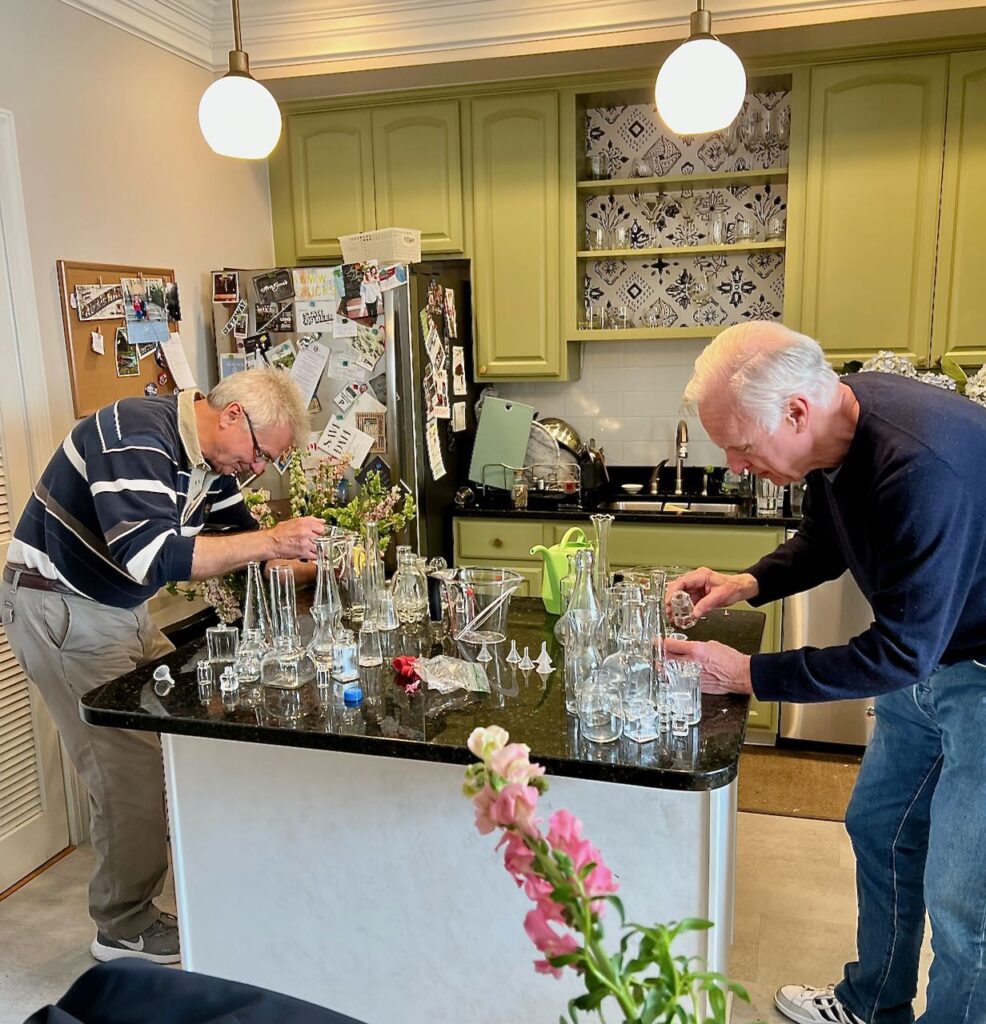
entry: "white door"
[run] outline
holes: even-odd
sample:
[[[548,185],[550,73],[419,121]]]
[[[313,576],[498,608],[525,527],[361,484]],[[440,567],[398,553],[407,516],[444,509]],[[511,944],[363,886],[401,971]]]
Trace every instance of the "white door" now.
[[[12,116],[0,109],[0,364],[4,369],[0,376],[0,567],[5,563],[12,530],[51,449],[40,341]],[[0,894],[68,845],[68,823],[60,747],[57,732],[38,693],[21,672],[0,625]]]

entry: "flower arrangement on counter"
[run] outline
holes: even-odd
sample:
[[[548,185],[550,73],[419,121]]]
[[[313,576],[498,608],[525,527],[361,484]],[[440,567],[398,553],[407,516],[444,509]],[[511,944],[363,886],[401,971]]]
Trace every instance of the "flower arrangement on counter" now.
[[[467,746],[480,761],[467,767],[462,791],[474,802],[476,829],[484,835],[500,830],[502,834],[496,849],[504,849],[504,866],[534,905],[524,919],[524,930],[543,957],[534,961],[534,970],[560,978],[567,967],[582,976],[587,992],[569,1001],[569,1018],[577,1024],[579,1011],[603,1015],[603,1005],[615,1003],[625,1024],[677,1021],[681,1024],[725,1024],[728,991],[748,1002],[747,992],[718,973],[695,969],[698,959],[671,955],[672,942],[685,931],[711,928],[711,922],[691,918],[669,925],[626,924],[623,904],[615,894],[618,886],[597,849],[582,834],[582,822],[564,809],[552,814],[545,834],[536,815],[539,796],[548,790],[543,767],[530,761],[526,744],[510,743],[507,732],[496,725],[474,729]],[[603,916],[608,905],[618,913],[623,931],[615,954],[604,948]],[[700,1016],[702,1001],[707,1001],[707,1012]]]
[[[842,373],[867,372],[878,372],[889,373],[911,378],[947,390],[956,391],[980,405],[986,406],[986,364],[970,376],[950,357],[944,355],[935,369],[919,369],[905,356],[886,350],[881,350],[864,362],[850,361],[843,365]]]
[[[415,518],[416,508],[413,496],[396,485],[386,489],[378,471],[368,471],[354,498],[346,502],[350,484],[346,474],[349,467],[348,456],[338,461],[322,458],[306,468],[300,454],[294,451],[288,462],[290,517],[314,516],[361,534],[366,522],[378,522],[381,553],[385,551],[392,536]],[[246,586],[244,570],[194,583],[168,583],[165,588],[171,593],[191,601],[200,596],[213,607],[223,622],[230,623],[240,619]],[[244,491],[244,501],[252,517],[265,529],[276,525],[277,519],[270,506],[271,491],[260,488]]]

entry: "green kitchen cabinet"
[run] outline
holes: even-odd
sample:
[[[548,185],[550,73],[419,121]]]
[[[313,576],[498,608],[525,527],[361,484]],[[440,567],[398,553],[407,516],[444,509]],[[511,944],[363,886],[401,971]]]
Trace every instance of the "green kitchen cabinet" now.
[[[949,60],[948,106],[945,135],[945,159],[943,176],[931,354],[933,362],[946,355],[965,365],[978,365],[986,362],[986,340],[983,336],[979,291],[983,241],[986,236],[986,141],[986,50],[952,55]]]
[[[562,341],[560,288],[562,255],[560,231],[559,130],[559,92],[549,91],[475,97],[470,100],[472,197],[473,283],[477,380],[555,378],[567,375],[567,345]]]
[[[340,110],[289,115],[286,127],[287,170],[290,187],[290,222],[293,226],[293,253],[276,253],[277,262],[290,264],[298,260],[342,258],[339,236],[375,228],[375,206],[373,174],[371,116],[368,110]],[[273,177],[284,170],[280,163],[271,163],[272,206],[278,198]],[[285,216],[285,210],[274,209],[275,220]]]
[[[269,160],[276,258],[279,263],[342,258],[339,236],[382,227],[408,227],[422,230],[422,253],[459,253],[464,249],[460,116],[459,101],[453,99],[372,107],[292,113],[286,117],[285,139]]]
[[[924,362],[929,358],[948,67],[947,55],[873,60],[816,67],[811,70],[805,201],[801,246],[800,330],[818,339],[836,366],[849,359],[864,359],[879,349],[890,349]]]

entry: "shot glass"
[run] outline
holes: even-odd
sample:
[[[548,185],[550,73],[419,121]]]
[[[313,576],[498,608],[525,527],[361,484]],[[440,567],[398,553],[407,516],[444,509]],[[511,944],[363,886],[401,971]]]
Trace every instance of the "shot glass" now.
[[[666,662],[671,710],[672,732],[680,735],[680,721],[683,720],[685,728],[698,723],[701,719],[701,693],[700,682],[701,666],[696,662],[673,659]],[[679,732],[675,728],[675,721],[679,722]]]
[[[231,663],[235,660],[239,641],[239,631],[233,627],[225,624],[206,628],[206,635],[208,658],[210,662]]]

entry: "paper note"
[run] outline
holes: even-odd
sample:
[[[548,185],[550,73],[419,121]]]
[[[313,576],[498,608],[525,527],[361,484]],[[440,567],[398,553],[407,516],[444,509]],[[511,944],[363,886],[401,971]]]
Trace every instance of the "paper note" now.
[[[315,341],[311,341],[298,351],[290,371],[292,377],[297,384],[307,405],[314,396],[329,358],[329,349],[327,345]]]
[[[291,370],[296,360],[296,353],[295,348],[290,339],[288,339],[270,348],[266,353],[266,359],[269,366],[283,370]]]
[[[468,389],[465,375],[464,350],[462,346],[452,346],[452,372],[453,394],[457,396],[463,396],[467,394]]]
[[[124,316],[123,291],[121,284],[110,285],[77,285],[72,295],[80,320],[116,319]]]
[[[102,355],[104,354],[104,340],[102,334],[98,331],[91,331],[91,343],[92,351],[97,354]]]
[[[431,362],[437,366],[443,365],[445,361],[445,350],[440,336],[434,326],[430,326],[425,339],[425,345],[428,356]]]
[[[333,399],[336,405],[344,412],[350,409],[359,396],[367,390],[367,383],[359,382],[354,381],[346,385]]]
[[[355,339],[350,343],[357,354],[357,362],[371,371],[385,351],[385,332],[382,326],[369,327],[358,323]]]
[[[340,315],[336,317],[333,323],[333,337],[340,338],[356,337],[358,324],[353,320],[347,318]]]
[[[334,300],[313,300],[306,302],[295,302],[295,320],[297,331],[328,331],[333,328],[335,317]]]
[[[442,455],[437,422],[431,415],[427,419],[426,432],[426,443],[430,467],[434,481],[440,480],[447,473]]]
[[[466,430],[466,404],[463,402],[455,402],[452,406],[451,429],[455,432],[460,432]]]
[[[319,440],[319,445],[332,459],[339,460],[347,453],[350,457],[350,464],[355,468],[361,467],[370,451],[374,439],[346,422],[341,418],[332,418],[326,426]]]
[[[167,339],[160,342],[160,346],[168,365],[171,376],[179,390],[192,389],[196,387],[196,383],[183,348],[179,332],[168,334]]]
[[[445,321],[445,333],[448,338],[453,339],[457,338],[457,328],[455,298],[453,289],[446,287],[444,291]]]
[[[330,354],[328,366],[328,376],[333,379],[344,381],[355,381],[365,383],[367,378],[367,370],[357,363],[356,354],[347,346],[342,349],[333,349]]]
[[[296,301],[325,300],[335,299],[336,293],[333,268],[293,268],[293,284]]]
[[[241,299],[237,303],[232,312],[228,321],[222,329],[221,333],[225,336],[232,332],[236,335],[246,336],[247,330],[246,318],[247,309],[247,305],[246,301]]]

